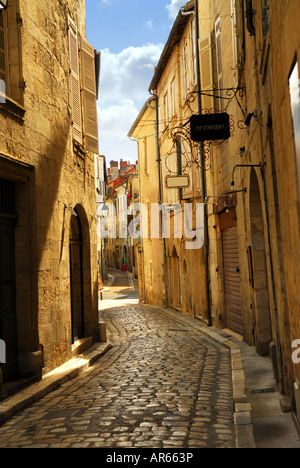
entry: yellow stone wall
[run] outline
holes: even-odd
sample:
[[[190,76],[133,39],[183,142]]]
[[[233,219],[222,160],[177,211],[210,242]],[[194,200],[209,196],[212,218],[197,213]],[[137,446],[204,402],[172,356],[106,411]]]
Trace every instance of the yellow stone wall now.
[[[74,152],[73,144],[70,99],[69,72],[68,15],[77,23],[79,32],[85,37],[85,1],[56,2],[55,6],[46,1],[12,0],[8,9],[9,21],[13,21],[18,11],[19,48],[22,79],[18,103],[10,106],[11,112],[0,109],[0,176],[16,181],[18,196],[17,207],[19,221],[16,227],[17,251],[16,261],[18,333],[19,354],[24,356],[24,369],[34,352],[39,353],[44,372],[51,370],[71,358],[71,319],[69,244],[71,212],[70,206],[77,207],[82,226],[84,242],[84,274],[85,336],[97,336],[97,250],[96,225],[91,216],[96,213],[94,167],[94,155],[88,152],[84,155]],[[15,61],[12,54],[10,60]]]

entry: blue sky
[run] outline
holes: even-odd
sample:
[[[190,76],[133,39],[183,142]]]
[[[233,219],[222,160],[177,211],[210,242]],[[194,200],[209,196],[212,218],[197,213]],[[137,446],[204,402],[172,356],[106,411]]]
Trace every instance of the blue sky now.
[[[99,152],[106,156],[108,165],[111,160],[127,160],[133,162],[137,161],[137,145],[126,137],[131,126],[149,95],[148,89],[156,66],[180,7],[186,3],[184,0],[86,0],[86,15],[87,39],[101,54],[101,65],[98,107],[99,133]]]

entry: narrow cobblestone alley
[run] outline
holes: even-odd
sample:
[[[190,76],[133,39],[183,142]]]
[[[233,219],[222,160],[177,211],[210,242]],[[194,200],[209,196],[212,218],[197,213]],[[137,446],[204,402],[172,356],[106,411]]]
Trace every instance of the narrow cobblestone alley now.
[[[0,447],[68,447],[179,448],[231,448],[235,446],[230,355],[228,350],[199,332],[200,325],[195,321],[168,310],[158,309],[140,304],[134,295],[134,287],[127,289],[116,284],[103,296],[101,316],[106,323],[108,340],[113,344],[112,348],[91,367],[74,380],[66,383],[8,421],[0,429]],[[109,301],[118,295],[121,300]]]

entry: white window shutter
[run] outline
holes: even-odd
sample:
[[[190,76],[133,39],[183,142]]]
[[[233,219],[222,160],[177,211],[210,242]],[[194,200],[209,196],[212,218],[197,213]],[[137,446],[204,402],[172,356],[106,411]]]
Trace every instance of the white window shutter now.
[[[98,143],[98,129],[97,106],[96,76],[95,67],[95,52],[92,46],[81,37],[81,52],[80,50],[81,58],[82,80],[83,113],[84,130],[85,140],[85,146],[88,151],[98,154],[99,150]]]
[[[79,67],[78,44],[78,39],[77,26],[69,16],[68,21],[68,28],[69,50],[70,77],[71,99],[72,115],[73,133],[73,137],[78,143],[82,144],[82,120],[81,99]]]
[[[214,109],[213,84],[213,75],[212,46],[211,35],[210,33],[199,39],[200,72],[201,82],[201,92],[209,94],[210,95],[202,95],[202,110],[209,110]]]
[[[220,97],[222,97],[223,81],[223,74],[222,53],[222,49],[221,28],[221,19],[219,16],[215,23],[215,38],[216,48],[217,70],[217,74],[218,92]],[[219,110],[223,110],[223,100],[219,98]]]
[[[235,79],[235,86],[237,86],[239,81],[239,70],[240,66],[239,59],[238,40],[237,21],[237,19],[236,0],[231,0],[231,12],[232,32],[232,36],[233,58],[233,67]]]

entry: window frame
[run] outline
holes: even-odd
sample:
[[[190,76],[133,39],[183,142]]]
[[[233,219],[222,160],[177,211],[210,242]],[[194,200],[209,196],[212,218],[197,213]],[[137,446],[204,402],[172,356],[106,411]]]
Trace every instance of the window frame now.
[[[4,89],[4,93],[3,90],[3,85],[2,85],[0,90],[2,95],[2,93],[6,95],[8,94],[9,86],[8,62],[8,53],[7,22],[7,15],[5,10],[1,8],[0,13],[0,19],[2,16],[3,20],[3,25],[0,24],[0,32],[2,29],[3,35],[3,44],[4,48],[0,48],[0,52],[3,53],[4,59],[4,69],[0,69],[0,80],[5,83]],[[4,75],[4,81],[1,76],[1,75]]]
[[[177,110],[176,87],[176,78],[174,75],[174,77],[171,81],[170,85],[171,103],[171,117],[173,117],[177,114]]]
[[[299,216],[300,214],[300,131],[299,127],[300,117],[300,64],[298,58],[299,57],[295,57],[291,69],[289,76],[288,82],[290,98],[291,120],[293,129],[294,137],[295,160],[296,172],[296,179],[298,196]]]
[[[165,128],[168,127],[169,123],[169,104],[168,91],[166,91],[163,98],[164,112]]]
[[[186,97],[189,91],[189,86],[188,67],[188,43],[187,38],[184,39],[183,56],[183,78],[184,96],[184,100],[186,100]]]
[[[0,109],[11,114],[19,119],[24,120],[25,108],[23,107],[24,91],[25,86],[23,77],[21,56],[22,52],[21,41],[21,28],[22,22],[19,16],[19,2],[16,0],[10,0],[8,7],[0,10],[0,15],[3,16],[4,47],[5,65],[5,82],[3,79],[0,86]],[[18,11],[14,21],[9,24],[9,11],[10,9]],[[10,56],[14,54],[14,62],[10,62]]]

